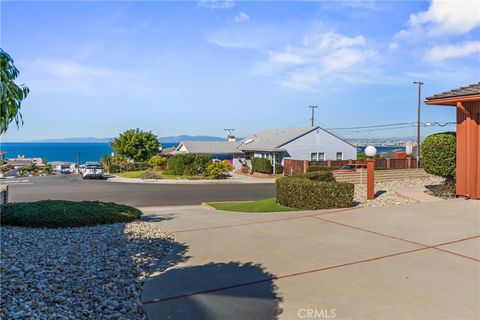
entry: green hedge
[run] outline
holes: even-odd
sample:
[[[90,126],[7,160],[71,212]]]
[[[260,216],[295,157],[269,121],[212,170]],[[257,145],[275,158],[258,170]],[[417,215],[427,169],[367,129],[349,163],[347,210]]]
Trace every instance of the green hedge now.
[[[275,164],[275,173],[278,174],[282,174],[284,169],[284,167],[280,164]]]
[[[195,155],[191,154],[178,154],[168,159],[167,164],[167,168],[166,173],[170,175],[183,175],[185,174],[190,175],[190,171],[193,164],[195,160]]]
[[[253,158],[252,161],[252,166],[253,172],[256,172],[268,174],[272,174],[273,172],[273,167],[269,159],[265,158]]]
[[[421,147],[422,155],[422,165],[426,172],[435,175],[443,177],[450,180],[454,180],[456,175],[456,134],[453,132],[447,132],[430,135],[425,139]]]
[[[120,222],[129,222],[139,219],[142,213],[139,209],[124,205],[95,201],[83,201],[79,202],[60,200],[41,200],[43,201],[30,202],[8,203],[0,206],[0,216],[2,225],[8,225],[30,227],[43,227],[50,228],[73,227],[91,226],[99,224],[108,224]]]
[[[303,178],[305,178],[311,180],[328,182],[332,182],[336,181],[334,176],[332,172],[326,172],[319,171],[315,172],[308,172],[298,177]]]
[[[118,173],[128,171],[141,171],[149,169],[149,167],[148,162],[132,162],[134,163],[116,164],[110,164],[108,168],[108,172],[113,173]]]
[[[354,190],[354,186],[352,183],[340,182],[331,182],[317,181],[295,177],[284,177],[277,180],[276,184],[277,196],[277,203],[284,206],[305,210],[311,210],[349,207],[353,206]]]
[[[308,166],[307,172],[311,172],[326,171],[331,171],[336,170],[341,168],[337,166],[330,167],[322,166],[310,166],[309,168]]]

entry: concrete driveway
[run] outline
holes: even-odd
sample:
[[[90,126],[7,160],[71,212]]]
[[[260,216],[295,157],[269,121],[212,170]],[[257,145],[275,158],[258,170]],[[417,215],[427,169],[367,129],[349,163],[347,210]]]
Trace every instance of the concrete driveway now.
[[[400,207],[351,209],[301,212],[271,213],[238,213],[209,210],[198,206],[145,208],[146,218],[164,228],[175,233],[177,244],[171,254],[160,263],[158,271],[145,284],[142,298],[150,319],[404,319],[480,319],[480,201],[450,200]]]

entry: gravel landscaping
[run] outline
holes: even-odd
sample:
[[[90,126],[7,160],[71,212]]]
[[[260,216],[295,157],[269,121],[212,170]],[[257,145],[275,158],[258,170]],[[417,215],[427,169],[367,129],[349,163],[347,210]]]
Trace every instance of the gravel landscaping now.
[[[159,258],[166,254],[173,241],[173,234],[162,231],[149,222],[133,222],[89,227],[53,229],[40,229],[17,227],[1,227],[1,251],[0,270],[1,278],[0,319],[145,319],[146,317],[140,298],[140,294],[143,281],[156,264]]]
[[[380,193],[374,200],[366,201],[366,184],[355,184],[355,190],[354,201],[365,207],[390,206],[400,205],[419,202],[415,200],[400,195],[395,191],[401,188],[413,188],[424,187],[427,185],[437,185],[442,183],[444,179],[439,177],[432,176],[428,178],[424,178],[406,179],[401,181],[379,182],[375,183],[375,192]]]

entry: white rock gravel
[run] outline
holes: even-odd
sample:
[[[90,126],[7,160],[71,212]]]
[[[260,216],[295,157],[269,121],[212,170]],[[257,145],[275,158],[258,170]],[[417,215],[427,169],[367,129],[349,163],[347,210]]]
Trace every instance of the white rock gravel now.
[[[80,228],[42,229],[11,227],[1,227],[1,249],[0,272],[1,276],[0,319],[145,319],[146,317],[140,298],[140,293],[144,279],[173,243],[173,235],[160,230],[151,223],[145,222],[135,222],[126,224],[115,224]]]
[[[354,201],[358,202],[360,206],[368,207],[387,206],[393,206],[419,202],[415,200],[400,195],[395,191],[404,188],[415,188],[442,183],[443,179],[439,177],[432,176],[428,178],[424,178],[406,179],[399,181],[381,182],[375,183],[375,192],[379,192],[380,195],[373,200],[367,201],[366,198],[366,184],[355,184],[355,190]]]

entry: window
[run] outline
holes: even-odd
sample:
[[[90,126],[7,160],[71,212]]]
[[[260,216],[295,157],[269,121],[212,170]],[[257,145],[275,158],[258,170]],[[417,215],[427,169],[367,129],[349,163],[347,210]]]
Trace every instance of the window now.
[[[343,152],[337,152],[336,155],[336,159],[337,161],[342,160],[343,160]]]
[[[313,152],[315,153],[311,153],[311,161],[325,161],[325,153],[323,152]]]

